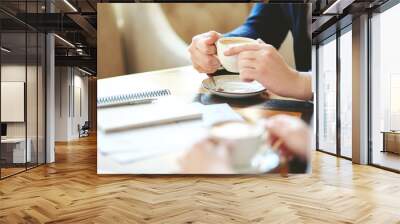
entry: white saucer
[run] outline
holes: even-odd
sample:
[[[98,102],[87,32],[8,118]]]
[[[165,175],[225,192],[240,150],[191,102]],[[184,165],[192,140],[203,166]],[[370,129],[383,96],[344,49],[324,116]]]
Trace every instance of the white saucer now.
[[[275,151],[270,149],[271,148],[265,147],[267,148],[262,148],[259,153],[256,154],[253,158],[246,166],[240,167],[234,167],[235,172],[239,174],[256,174],[267,173],[273,170],[279,166],[279,160],[280,162],[279,156]]]
[[[215,85],[211,78],[206,78],[208,79],[203,80],[202,85],[205,89],[209,90],[212,94],[230,98],[243,98],[258,95],[266,90],[260,83],[256,81],[250,82],[244,82],[239,79],[239,75],[222,75],[218,76],[214,76]]]

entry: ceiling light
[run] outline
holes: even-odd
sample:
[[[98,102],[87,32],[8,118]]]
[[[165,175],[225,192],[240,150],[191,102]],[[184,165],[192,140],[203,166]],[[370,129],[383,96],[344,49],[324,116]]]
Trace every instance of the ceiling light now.
[[[328,14],[332,13],[332,12],[334,8],[336,12],[336,9],[337,5],[340,1],[341,0],[336,0],[333,4],[326,9],[322,14],[326,14],[330,13]]]
[[[90,76],[93,75],[93,74],[89,72],[78,67],[78,70]]]
[[[1,51],[3,51],[7,53],[10,53],[12,51],[4,47],[1,47]]]
[[[75,45],[65,39],[60,36],[56,34],[53,35],[63,42],[73,48],[75,48]]]
[[[325,10],[324,11],[322,14],[326,15],[327,14],[342,14],[344,9],[350,5],[355,1],[353,0],[337,0]]]
[[[74,12],[78,12],[78,10],[67,0],[63,0],[65,4],[67,4]]]

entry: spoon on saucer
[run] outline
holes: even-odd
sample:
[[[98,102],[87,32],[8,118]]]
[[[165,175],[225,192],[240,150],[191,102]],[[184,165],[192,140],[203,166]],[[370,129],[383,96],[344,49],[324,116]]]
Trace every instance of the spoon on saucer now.
[[[219,91],[220,92],[225,90],[223,88],[219,88],[216,83],[213,75],[211,74],[207,74],[208,76],[211,80],[216,91]]]

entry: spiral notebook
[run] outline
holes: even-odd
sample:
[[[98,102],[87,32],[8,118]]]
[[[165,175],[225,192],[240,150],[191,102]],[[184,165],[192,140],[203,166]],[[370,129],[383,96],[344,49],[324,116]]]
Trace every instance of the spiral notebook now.
[[[166,89],[158,89],[160,90],[155,90],[109,96],[101,97],[98,98],[98,108],[104,107],[104,109],[98,110],[98,128],[106,133],[124,131],[133,129],[166,124],[182,121],[201,119],[202,115],[200,108],[202,106],[198,103],[188,103],[180,100],[179,97],[172,96],[170,90]],[[132,104],[136,106],[119,106],[122,105],[130,105]],[[153,103],[154,99],[157,101]]]
[[[97,99],[97,107],[100,108],[105,107],[122,106],[122,105],[139,104],[150,103],[155,100],[159,97],[171,95],[171,94],[170,90],[166,89],[160,89],[158,90],[147,91],[141,92],[131,93],[101,97]]]

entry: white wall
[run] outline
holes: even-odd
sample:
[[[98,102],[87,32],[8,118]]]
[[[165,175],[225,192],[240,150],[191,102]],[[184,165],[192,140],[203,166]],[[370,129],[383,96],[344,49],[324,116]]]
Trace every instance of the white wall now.
[[[84,76],[80,71],[75,68],[67,67],[56,67],[56,75],[55,108],[55,141],[69,141],[79,138],[78,125],[83,125],[88,119],[88,78]]]
[[[22,107],[23,113],[26,112],[27,120],[22,122],[6,122],[7,126],[7,137],[12,138],[24,138],[25,134],[29,140],[32,153],[32,161],[35,162],[38,157],[40,163],[44,162],[45,141],[44,137],[45,133],[44,103],[45,94],[44,85],[44,75],[42,72],[42,67],[38,67],[29,65],[26,68],[25,64],[19,64],[15,63],[13,64],[3,64],[1,67],[1,82],[24,82],[26,85],[26,106]],[[10,108],[3,108],[0,110],[10,110]],[[2,94],[2,98],[7,97]],[[40,155],[37,157],[37,153]]]
[[[69,126],[68,124],[69,110],[69,102],[68,104],[69,99],[68,90],[70,83],[69,69],[66,67],[56,67],[55,70],[55,141],[68,141],[68,130]]]
[[[25,76],[26,72],[25,69],[25,65],[11,64],[7,65],[2,65],[1,68],[1,81],[16,81],[25,82]],[[14,137],[18,138],[21,137],[25,137],[25,126],[26,126],[24,122],[9,122],[11,123],[7,123],[7,137],[13,138]],[[1,108],[1,110],[7,109],[5,108]]]
[[[81,90],[82,98],[81,96],[82,110],[82,116],[79,116],[80,120],[82,123],[88,120],[88,77],[84,77],[80,75],[75,75],[75,86],[80,88]]]
[[[11,64],[1,65],[1,81],[11,81],[26,82],[25,78],[26,74],[26,69],[25,65]],[[7,137],[25,137],[25,122],[7,122]],[[27,94],[28,98],[27,101],[29,102],[34,101],[29,97],[36,97],[36,89],[31,89],[29,88]],[[32,66],[27,67],[28,74],[36,74],[36,67]],[[28,122],[35,120],[36,122],[36,114],[34,114],[35,118],[30,117],[31,113],[28,113]],[[30,84],[36,85],[36,82],[32,83],[30,79]],[[5,110],[7,108],[1,108],[1,110]],[[28,128],[32,126],[33,125],[28,125]],[[29,90],[31,90],[34,92],[30,92]]]

